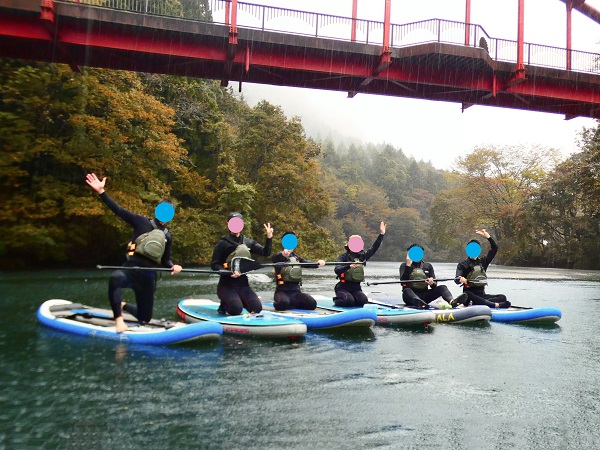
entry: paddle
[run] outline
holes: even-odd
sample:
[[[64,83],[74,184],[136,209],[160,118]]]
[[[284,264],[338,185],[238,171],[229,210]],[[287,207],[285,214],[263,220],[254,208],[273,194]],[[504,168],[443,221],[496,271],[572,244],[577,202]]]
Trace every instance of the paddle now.
[[[425,279],[418,279],[414,280],[402,280],[394,281],[376,282],[366,283],[368,286],[375,285],[391,284],[406,283],[424,282],[427,280]],[[438,278],[433,280],[433,281],[438,282],[455,280],[459,278],[460,277],[456,277],[452,278]]]
[[[131,267],[127,266],[107,266],[97,265],[96,268],[99,269],[124,270],[152,271],[157,271],[170,272],[173,270],[169,268],[159,268],[143,267],[135,266]],[[180,272],[200,273],[218,275],[230,275],[233,273],[228,270],[222,270],[216,271],[205,269],[187,269],[183,268]]]
[[[404,306],[397,305],[379,301],[378,300],[370,299],[369,298],[368,303],[369,303],[387,307],[394,309],[404,309]]]
[[[281,263],[262,263],[248,258],[240,257],[234,257],[231,262],[231,269],[235,272],[245,273],[267,267],[275,267],[298,266],[315,266],[316,263],[283,262]],[[325,265],[364,264],[366,262],[341,262],[326,262]]]
[[[423,306],[423,308],[415,307],[416,306],[401,305],[393,304],[384,302],[369,298],[368,303],[374,304],[387,307],[394,309],[405,309],[421,311],[433,310],[437,310],[437,308],[430,308]],[[443,309],[447,311],[451,309]]]

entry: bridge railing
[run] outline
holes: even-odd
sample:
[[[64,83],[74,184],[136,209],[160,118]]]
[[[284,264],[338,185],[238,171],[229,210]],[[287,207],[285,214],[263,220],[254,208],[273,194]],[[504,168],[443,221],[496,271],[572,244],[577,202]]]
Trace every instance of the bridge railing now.
[[[367,44],[382,45],[384,26],[383,22],[261,5],[243,2],[238,2],[237,27],[249,28],[322,38],[350,41],[354,30],[354,41]],[[488,35],[480,25],[439,19],[430,19],[406,24],[391,24],[390,43],[391,47],[403,47],[434,42],[486,48],[492,60],[516,63],[517,41],[495,38]],[[178,3],[165,0],[61,0],[62,2],[77,3],[84,5],[122,10],[145,14],[168,16],[227,25],[229,21],[227,14],[231,5],[231,0],[197,0],[197,7],[192,10],[184,10]],[[524,43],[524,64],[529,65],[596,74],[600,73],[600,54],[530,43]],[[567,68],[568,53],[572,62]]]

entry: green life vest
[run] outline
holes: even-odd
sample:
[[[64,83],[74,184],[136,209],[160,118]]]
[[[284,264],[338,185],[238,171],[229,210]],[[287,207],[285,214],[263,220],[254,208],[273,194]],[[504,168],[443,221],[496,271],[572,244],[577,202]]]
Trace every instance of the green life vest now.
[[[472,267],[472,269],[467,276],[467,282],[469,287],[476,288],[484,288],[487,284],[487,277],[486,273],[481,264],[479,264]]]
[[[413,269],[409,278],[411,280],[421,280],[428,278],[423,269],[419,267],[413,268]],[[410,283],[409,282],[408,287],[414,290],[423,291],[428,290],[428,284],[423,281],[420,282]]]
[[[302,266],[287,266],[282,268],[280,272],[281,278],[284,282],[291,282],[298,283],[302,281]],[[292,256],[288,260],[293,263],[299,262],[297,258]]]
[[[129,248],[134,247],[133,252],[129,252],[128,256],[133,256],[132,253],[143,256],[153,261],[158,264],[160,264],[166,248],[166,228],[165,231],[155,228],[155,229],[139,236]],[[151,225],[155,226],[154,221]]]
[[[362,282],[365,278],[364,273],[364,265],[361,264],[356,267],[348,269],[344,274],[344,280],[347,281],[358,283]],[[357,257],[353,260],[357,263],[361,262]]]
[[[226,260],[226,267],[230,267],[231,263],[231,260],[236,257],[240,257],[249,258],[251,257],[250,250],[245,244],[239,244],[232,253],[230,253]]]

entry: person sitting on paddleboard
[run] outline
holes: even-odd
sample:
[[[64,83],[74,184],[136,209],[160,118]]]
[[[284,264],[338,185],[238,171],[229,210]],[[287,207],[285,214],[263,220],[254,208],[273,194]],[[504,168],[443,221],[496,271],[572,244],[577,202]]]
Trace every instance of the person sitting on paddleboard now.
[[[487,284],[487,276],[486,271],[496,254],[499,246],[485,229],[475,230],[476,233],[485,237],[490,244],[490,249],[485,257],[479,257],[481,250],[481,246],[477,240],[472,240],[468,242],[465,248],[468,258],[461,262],[457,266],[455,283],[463,285],[463,292],[467,294],[468,302],[477,305],[484,305],[494,308],[508,308],[511,304],[503,294],[485,294],[485,287]]]
[[[133,235],[131,241],[128,245],[127,260],[122,267],[166,267],[172,269],[171,274],[180,273],[182,267],[173,263],[171,259],[172,236],[164,224],[171,220],[174,214],[174,209],[172,203],[165,201],[160,202],[155,211],[156,218],[151,219],[131,212],[118,205],[105,191],[106,176],[101,180],[93,173],[86,175],[86,183],[99,194],[101,199],[113,213],[133,227]],[[116,331],[119,333],[128,330],[122,314],[123,310],[135,316],[141,324],[150,321],[152,317],[156,282],[156,271],[115,270],[110,276],[108,294],[116,325]],[[136,306],[122,303],[122,288],[130,288],[135,292]]]
[[[311,261],[306,259],[298,255],[294,250],[298,242],[296,235],[291,232],[283,234],[282,241],[283,250],[272,257],[272,263],[295,263],[295,262],[308,264],[312,263],[314,265],[277,267],[274,267],[276,287],[274,294],[274,306],[277,311],[283,311],[291,308],[307,310],[314,310],[317,305],[316,300],[310,295],[301,291],[302,277],[302,267],[317,268],[325,265],[325,260]]]
[[[357,235],[350,236],[349,240],[345,247],[346,252],[338,257],[337,261],[344,262],[356,262],[356,264],[345,265],[336,265],[334,270],[339,280],[334,289],[336,294],[334,301],[335,306],[357,306],[362,307],[368,302],[368,298],[361,289],[361,283],[364,279],[364,263],[370,259],[376,252],[382,243],[386,230],[386,224],[382,221],[380,224],[380,233],[370,249],[364,252],[364,243],[361,237]]]
[[[270,223],[263,224],[266,231],[266,242],[264,247],[252,239],[240,234],[244,226],[242,213],[235,212],[228,214],[228,226],[230,233],[221,237],[214,249],[210,268],[215,271],[230,269],[231,260],[235,257],[242,257],[249,258],[251,253],[261,256],[267,256],[271,254],[273,230]],[[247,276],[236,271],[231,274],[222,274],[217,285],[217,295],[220,300],[219,313],[223,314],[238,315],[242,313],[243,308],[252,313],[259,313],[262,309],[262,305],[256,293],[250,288]]]
[[[420,281],[402,283],[403,290],[402,295],[404,303],[408,306],[420,308],[425,308],[433,301],[441,297],[453,307],[466,303],[467,296],[464,292],[454,299],[449,289],[444,285],[438,285],[434,279],[436,278],[433,266],[429,263],[423,261],[424,252],[423,248],[416,244],[412,244],[407,250],[406,263],[402,263],[399,268],[400,280],[418,280]]]

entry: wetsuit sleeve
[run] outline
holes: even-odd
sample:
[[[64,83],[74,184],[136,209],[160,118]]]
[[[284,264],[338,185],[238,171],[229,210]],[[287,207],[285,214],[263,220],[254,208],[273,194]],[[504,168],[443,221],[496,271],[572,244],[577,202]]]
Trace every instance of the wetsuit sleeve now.
[[[226,260],[226,255],[224,254],[225,250],[225,246],[223,241],[219,241],[215,246],[212,257],[211,262],[211,270],[216,271],[224,269],[223,264]]]
[[[468,262],[464,261],[458,264],[457,267],[456,271],[455,276],[457,279],[454,280],[456,284],[460,284],[460,282],[458,279],[458,277],[462,277],[466,278],[468,274],[469,270]]]
[[[167,241],[165,247],[165,251],[161,260],[162,265],[165,267],[172,268],[174,264],[171,260],[172,237],[171,233],[167,232],[165,236]]]
[[[399,270],[400,276],[400,280],[408,280],[412,272],[412,268],[411,267],[406,265],[406,263],[401,263]]]
[[[334,269],[334,271],[338,277],[339,276],[350,268],[350,265],[346,264],[342,265],[336,265]],[[346,254],[343,254],[339,256],[337,260],[340,262],[346,262],[350,261],[347,256]]]
[[[486,256],[483,260],[482,263],[483,269],[486,270],[494,258],[498,250],[498,246],[494,239],[490,236],[491,237],[487,239],[490,244],[490,248],[491,247]]]
[[[376,240],[371,247],[365,254],[365,261],[369,260],[376,252],[380,246],[383,240],[384,235],[380,233]]]
[[[126,222],[130,224],[135,227],[139,225],[141,221],[147,221],[148,219],[143,216],[138,215],[131,212],[122,207],[108,195],[105,190],[100,196],[102,200],[109,208],[113,213]]]
[[[285,262],[288,260],[281,254],[283,253],[279,252],[272,257],[272,262],[275,263]]]
[[[278,263],[287,262],[287,259],[283,256],[281,252],[279,252],[272,257],[271,260],[274,263]],[[275,274],[277,275],[281,273],[281,268],[279,267],[274,267]],[[274,280],[277,281],[277,279]]]
[[[428,271],[428,277],[435,279],[436,278],[433,266],[429,263],[425,263],[424,265],[424,269],[426,268]],[[433,289],[434,288],[437,286],[437,282],[433,281],[435,282],[429,287]]]
[[[253,240],[250,240],[250,245],[247,246],[250,248],[251,253],[253,253],[260,256],[268,256],[271,254],[272,244],[272,238],[268,238],[267,237],[266,242],[264,247]]]

